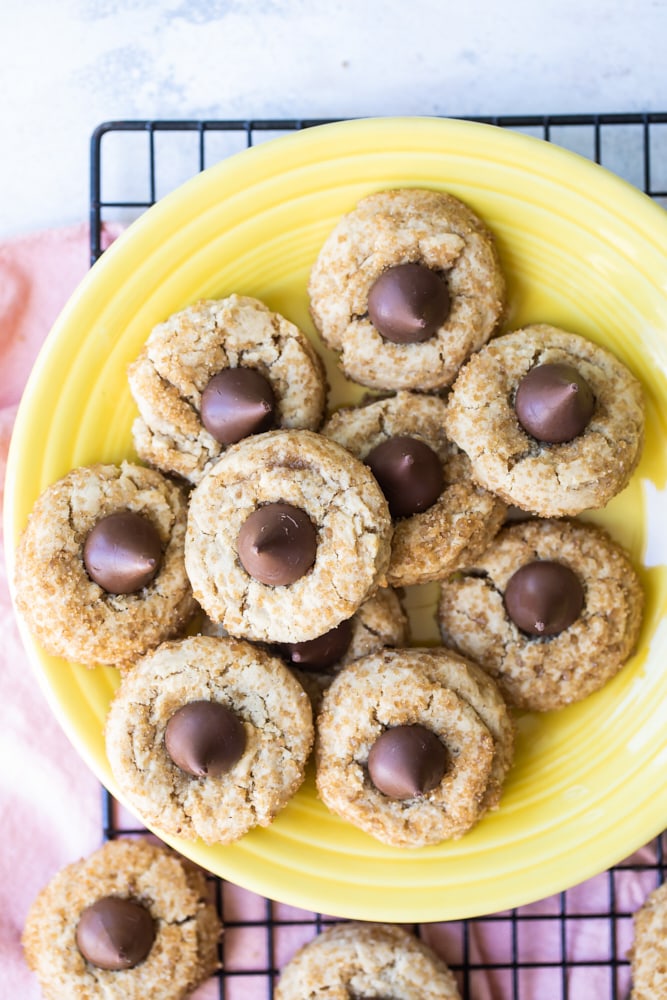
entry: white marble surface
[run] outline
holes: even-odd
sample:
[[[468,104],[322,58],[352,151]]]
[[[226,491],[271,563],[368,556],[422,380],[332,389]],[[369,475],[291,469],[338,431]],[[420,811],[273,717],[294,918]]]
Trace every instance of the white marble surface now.
[[[667,0],[507,0],[499,5],[489,0],[365,0],[99,0],[0,0],[0,237],[86,219],[88,196],[88,139],[95,125],[107,119],[210,117],[315,117],[402,114],[488,115],[493,114],[663,110],[667,105]]]

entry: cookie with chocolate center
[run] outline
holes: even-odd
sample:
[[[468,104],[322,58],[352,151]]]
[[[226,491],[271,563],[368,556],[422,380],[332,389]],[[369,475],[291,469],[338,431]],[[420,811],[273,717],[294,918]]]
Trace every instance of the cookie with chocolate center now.
[[[273,431],[246,439],[230,447],[193,492],[190,501],[186,542],[186,568],[196,596],[208,616],[231,634],[253,640],[277,643],[297,643],[317,638],[351,616],[384,582],[390,555],[392,525],[386,501],[370,470],[336,442],[308,431]]]
[[[66,997],[104,997],[110,1000],[182,1000],[219,968],[217,945],[223,929],[214,906],[209,902],[205,874],[169,849],[141,840],[111,840],[93,854],[62,869],[37,896],[28,913],[22,939],[27,962],[37,975],[45,1000],[62,1000]]]
[[[643,444],[644,424],[642,388],[628,368],[606,349],[582,337],[545,324],[536,324],[494,339],[469,360],[458,375],[448,399],[446,433],[469,456],[474,480],[509,503],[543,517],[575,515],[586,509],[601,508],[627,484],[639,460]]]
[[[503,501],[477,485],[472,479],[469,460],[446,435],[444,425],[447,410],[445,402],[439,397],[401,391],[390,397],[373,401],[364,406],[340,409],[325,422],[322,433],[341,444],[371,469],[386,496],[394,523],[388,581],[394,587],[425,583],[442,578],[481,553],[501,527],[506,511]]]
[[[365,197],[336,226],[324,244],[311,271],[308,287],[312,319],[326,345],[341,352],[340,363],[347,377],[371,388],[433,390],[450,385],[462,363],[490,337],[504,310],[505,284],[492,233],[471,208],[444,191],[405,188],[378,192]]]
[[[140,414],[133,426],[133,439],[138,456],[165,472],[176,473],[195,485],[229,445],[246,437],[275,428],[318,429],[324,414],[326,383],[323,365],[306,335],[293,324],[253,297],[234,295],[218,300],[203,300],[169,317],[152,330],[139,357],[128,368],[129,385]]]
[[[621,668],[637,644],[643,609],[643,591],[637,574],[626,552],[600,528],[583,522],[537,519],[504,527],[480,558],[442,583],[438,617],[443,643],[478,662],[498,683],[507,701],[519,707],[536,711],[556,709],[586,697],[611,679]]]
[[[184,562],[187,499],[184,490],[158,472],[125,462],[120,465],[97,465],[75,469],[46,489],[36,502],[18,546],[15,583],[17,607],[28,627],[48,652],[91,667],[101,663],[126,670],[139,656],[181,630],[197,610]]]

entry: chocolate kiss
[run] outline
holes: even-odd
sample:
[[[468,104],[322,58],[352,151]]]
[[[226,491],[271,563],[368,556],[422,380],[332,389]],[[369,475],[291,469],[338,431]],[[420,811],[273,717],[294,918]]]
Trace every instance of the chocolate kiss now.
[[[447,767],[447,751],[435,733],[419,724],[398,726],[385,730],[372,745],[368,759],[368,768],[370,779],[378,790],[389,797],[400,800],[424,795],[440,784]]]
[[[216,702],[197,700],[182,706],[169,718],[165,731],[165,746],[170,757],[181,770],[196,777],[218,776],[230,770],[243,754],[246,743],[245,729],[238,717],[226,706]]]
[[[418,439],[408,436],[397,436],[389,438],[370,451],[365,460],[382,489],[393,517],[404,517],[426,510],[439,498],[444,486],[442,463],[436,453],[427,445]]]
[[[288,585],[303,577],[315,560],[317,545],[316,529],[307,514],[301,509],[285,503],[278,502],[263,506],[251,513],[241,527],[237,540],[237,549],[240,560],[246,572],[260,582],[271,586]]]
[[[447,318],[450,308],[450,297],[445,279],[427,266],[417,263],[407,263],[390,267],[379,276],[371,287],[368,296],[368,314],[373,325],[385,339],[398,344],[416,343],[426,341],[440,328]]]
[[[505,590],[504,601],[507,612],[512,621],[523,631],[530,635],[543,637],[555,635],[565,630],[579,617],[584,604],[584,591],[578,576],[570,569],[559,562],[543,560],[528,563],[515,572],[508,582]]]
[[[275,396],[270,383],[258,370],[240,367],[225,369],[211,378],[202,394],[200,410],[202,422],[207,431],[220,443],[228,445],[250,435],[268,430],[273,426],[275,414]]]
[[[136,592],[151,582],[159,570],[162,556],[160,537],[154,525],[145,517],[128,510],[114,513],[99,520],[87,536],[83,550],[83,561],[90,578],[106,591],[113,594],[128,594]]]
[[[549,363],[532,368],[520,382],[516,392],[514,407],[520,424],[533,437],[546,443],[566,443],[583,433],[591,419],[595,406],[595,401],[591,388],[574,366],[562,363]]]
[[[280,645],[280,652],[287,659],[288,663],[301,669],[324,670],[338,662],[346,653],[352,638],[352,621],[348,618],[334,628],[314,639],[297,643]]]
[[[117,971],[134,967],[146,958],[155,940],[155,927],[153,919],[147,909],[136,901],[107,895],[82,911],[76,930],[76,941],[80,952],[87,961],[101,969]]]

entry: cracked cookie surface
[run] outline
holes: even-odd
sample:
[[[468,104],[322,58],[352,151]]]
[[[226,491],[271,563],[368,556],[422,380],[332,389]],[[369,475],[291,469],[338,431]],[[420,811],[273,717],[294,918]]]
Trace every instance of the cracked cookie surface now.
[[[644,416],[641,386],[625,366],[608,351],[581,337],[545,324],[535,324],[493,340],[472,357],[459,373],[448,400],[447,433],[470,458],[474,479],[507,502],[544,517],[574,515],[588,508],[600,508],[625,487],[639,460],[643,443]],[[584,432],[567,443],[547,444],[536,440],[521,427],[514,409],[514,397],[520,381],[534,366],[558,363],[571,365],[579,371],[591,388],[595,399],[594,413]]]
[[[508,702],[524,709],[543,711],[559,708],[588,696],[617,674],[636,645],[642,618],[643,594],[640,581],[626,553],[602,529],[585,523],[554,520],[536,520],[507,526],[499,534],[480,559],[459,574],[442,583],[438,617],[443,643],[478,662],[497,682]],[[508,581],[517,570],[536,559],[559,562],[574,572],[584,589],[584,606],[579,616],[567,629],[546,638],[528,636],[510,619],[503,601]]]
[[[254,826],[268,826],[300,786],[313,740],[312,711],[308,697],[283,662],[246,642],[234,639],[199,636],[166,643],[140,661],[121,684],[112,703],[106,722],[106,747],[111,769],[130,806],[148,823],[167,833],[190,839],[200,837],[208,843],[229,843],[241,837]],[[199,700],[217,702],[232,711],[242,723],[245,733],[245,750],[233,767],[217,776],[195,777],[177,766],[167,752],[164,740],[168,721],[180,707]]]
[[[275,994],[276,1000],[352,1000],[359,997],[400,998],[404,1000],[461,1000],[453,975],[445,964],[427,945],[399,926],[368,923],[350,922],[331,927],[300,949],[282,970]]]
[[[233,295],[220,300],[203,300],[173,315],[153,329],[140,356],[128,368],[129,385],[140,413],[132,428],[136,452],[142,459],[166,472],[176,473],[195,484],[226,449],[203,425],[201,415],[202,393],[213,376],[227,369],[244,367],[256,370],[268,380],[276,398],[276,427],[318,429],[324,414],[326,387],[323,365],[306,335],[293,324],[255,298]]]
[[[649,895],[642,907],[634,915],[634,942],[629,955],[631,960],[633,985],[630,1000],[656,1000],[667,995],[667,884],[664,883]]]
[[[397,189],[375,193],[361,200],[337,225],[321,249],[310,276],[308,289],[313,320],[327,346],[342,352],[340,361],[345,374],[352,380],[374,388],[434,390],[450,384],[464,360],[488,340],[504,309],[505,285],[493,238],[486,226],[466,205],[447,193],[423,189]],[[451,303],[450,314],[431,337],[421,343],[397,344],[383,338],[368,318],[368,294],[375,280],[389,268],[404,263],[422,264],[446,277]]]
[[[125,462],[119,466],[102,464],[75,469],[45,490],[36,502],[18,546],[15,581],[17,606],[31,631],[48,652],[91,667],[101,663],[126,670],[136,658],[180,630],[197,610],[183,561],[186,523],[186,497],[183,490],[156,471]],[[99,520],[113,513],[127,510],[143,516],[157,529],[162,549],[161,568],[152,581],[134,594],[110,594],[90,578],[82,557],[87,536]]]
[[[319,795],[330,810],[386,844],[399,847],[419,847],[462,836],[477,823],[487,810],[497,807],[514,751],[514,727],[495,683],[478,667],[447,649],[382,650],[345,666],[325,693],[317,722],[316,779]],[[420,725],[436,734],[448,752],[448,766],[438,786],[421,796],[399,800],[385,795],[375,787],[368,775],[368,755],[377,738],[390,727]]]
[[[353,615],[361,604],[383,584],[389,560],[392,526],[385,499],[369,470],[338,444],[310,431],[274,431],[247,439],[229,448],[191,495],[186,538],[186,567],[195,595],[210,618],[235,636],[267,642],[299,642],[317,637]],[[290,585],[272,586],[258,581],[245,570],[238,556],[237,541],[241,526],[256,509],[273,502],[286,503],[305,511],[316,529],[317,543],[315,561],[306,573]]]
[[[66,997],[94,1000],[102,996],[107,1000],[181,1000],[218,968],[217,945],[222,929],[216,910],[209,900],[204,873],[171,851],[143,840],[113,840],[93,854],[62,869],[37,896],[28,914],[22,940],[28,965],[37,973],[45,1000],[62,1000]],[[114,896],[135,901],[146,907],[154,921],[155,939],[148,955],[141,963],[130,969],[107,970],[94,966],[83,957],[77,945],[76,930],[82,911],[105,896]]]
[[[373,449],[396,436],[408,435],[428,445],[441,461],[444,481],[442,493],[429,508],[421,512],[395,520],[390,563],[387,573],[387,582],[394,587],[421,584],[440,579],[481,553],[500,528],[506,512],[506,505],[497,497],[478,486],[471,478],[469,458],[445,436],[446,403],[438,397],[401,391],[394,396],[369,403],[363,406],[338,410],[324,425],[322,433],[336,441],[362,461]]]

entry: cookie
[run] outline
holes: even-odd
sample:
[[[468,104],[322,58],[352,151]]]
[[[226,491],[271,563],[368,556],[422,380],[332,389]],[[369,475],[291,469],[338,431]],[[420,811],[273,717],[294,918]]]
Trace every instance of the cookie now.
[[[575,515],[588,508],[601,508],[626,486],[638,462],[642,450],[644,422],[642,392],[639,382],[610,352],[577,335],[539,323],[495,339],[471,358],[459,374],[448,399],[446,432],[470,458],[474,479],[509,503],[544,517]]]
[[[37,974],[45,1000],[75,997],[85,1000],[104,996],[105,1000],[181,1000],[218,969],[217,945],[222,929],[215,907],[209,902],[205,874],[171,851],[143,840],[114,840],[88,857],[63,868],[39,894],[28,913],[22,940],[27,962]]]
[[[504,310],[505,284],[492,234],[472,210],[450,194],[434,190],[408,189],[387,190],[367,196],[339,222],[325,242],[312,269],[308,287],[312,319],[326,345],[341,352],[340,362],[347,377],[371,388],[434,390],[450,385],[463,361],[489,339]]]
[[[299,642],[315,638],[352,616],[363,602],[384,584],[390,553],[392,526],[386,502],[371,472],[338,444],[310,431],[275,431],[249,438],[230,447],[193,492],[189,506],[185,559],[194,593],[209,617],[234,635],[253,640],[272,642]]]
[[[111,770],[130,808],[148,825],[189,840],[200,837],[207,843],[228,843],[238,839],[255,826],[268,826],[300,786],[313,740],[312,711],[307,695],[282,661],[244,641],[198,636],[166,643],[138,662],[121,684],[110,707],[106,723],[106,747]]]
[[[475,660],[496,680],[508,702],[524,709],[545,712],[583,699],[602,686],[619,671],[635,646],[641,625],[643,594],[640,581],[626,553],[600,528],[581,522],[537,519],[508,526],[502,530],[480,559],[442,583],[438,619],[444,644]]]
[[[394,519],[391,558],[387,576],[388,583],[395,587],[426,583],[441,578],[480,554],[501,527],[507,506],[495,496],[477,486],[470,477],[470,461],[444,434],[446,403],[438,397],[402,391],[393,396],[371,402],[364,406],[338,410],[324,425],[322,433],[336,441],[369,466],[383,489]]]
[[[447,649],[382,650],[349,664],[338,675],[324,695],[316,726],[316,784],[322,801],[332,811],[384,843],[399,847],[419,847],[462,836],[499,803],[504,780],[513,760],[514,728],[503,700],[494,683],[480,668]]]
[[[386,647],[405,646],[408,638],[408,619],[397,593],[389,588],[381,588],[370,598],[362,604],[356,613],[322,636],[302,643],[276,645],[266,644],[267,651],[282,658],[297,678],[310,697],[314,710],[318,710],[323,692],[330,684],[338,671],[349,662]],[[202,626],[202,634],[222,636],[228,635],[222,627],[206,618]]]
[[[229,444],[252,433],[277,427],[317,430],[323,418],[326,392],[324,368],[308,338],[296,326],[255,298],[235,295],[219,300],[203,300],[173,315],[153,329],[139,357],[128,368],[129,385],[140,414],[133,426],[133,440],[138,456],[163,471],[177,474],[196,484],[218,458]]]
[[[667,996],[667,884],[663,884],[650,894],[643,905],[634,915],[634,943],[629,955],[631,962],[633,987],[630,1000],[655,1000]]]
[[[186,521],[186,496],[182,489],[156,471],[125,462],[119,466],[102,464],[75,469],[44,491],[34,506],[18,546],[15,582],[17,607],[29,629],[49,653],[92,667],[100,663],[126,670],[137,657],[181,630],[197,609],[183,562]]]
[[[335,924],[304,946],[282,970],[275,992],[275,1000],[348,1000],[358,997],[397,998],[404,1000],[461,1000],[453,975],[443,961],[425,944],[400,926],[357,922]]]

